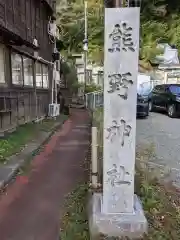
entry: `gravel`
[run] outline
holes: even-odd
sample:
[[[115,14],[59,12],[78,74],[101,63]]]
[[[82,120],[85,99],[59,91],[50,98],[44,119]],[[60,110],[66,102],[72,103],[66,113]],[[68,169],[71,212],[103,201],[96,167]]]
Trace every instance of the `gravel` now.
[[[136,143],[138,148],[148,148],[153,145],[154,152],[154,156],[151,156],[151,161],[156,162],[154,163],[165,165],[166,167],[180,169],[180,119],[170,119],[167,115],[160,113],[151,113],[147,119],[137,119],[137,132]]]

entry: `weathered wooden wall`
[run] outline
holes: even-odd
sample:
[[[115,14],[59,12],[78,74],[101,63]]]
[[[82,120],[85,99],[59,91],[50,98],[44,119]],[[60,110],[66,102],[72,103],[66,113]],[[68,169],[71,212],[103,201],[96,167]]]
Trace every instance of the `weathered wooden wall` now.
[[[39,45],[39,56],[51,62],[53,45],[49,38],[47,28],[48,30],[48,23],[53,12],[53,0],[0,0],[0,39],[6,46],[7,42],[4,39],[4,32],[8,32],[9,36],[14,34],[21,37],[24,40],[25,44],[21,46],[14,46],[12,47],[21,53],[21,54],[26,53],[30,56],[34,56],[34,50],[31,46],[35,37],[38,41]],[[24,123],[47,114],[50,91],[49,89],[37,89],[37,102],[36,100],[34,87],[23,87],[13,86],[12,82],[11,67],[11,48],[7,45],[5,60],[5,75],[6,83],[0,86],[0,133]],[[37,112],[36,109],[36,103],[37,105]],[[50,82],[51,77],[49,79]]]
[[[22,37],[26,41],[32,44],[35,37],[37,39],[40,47],[39,53],[42,57],[48,60],[51,60],[52,55],[52,44],[49,40],[47,30],[48,22],[52,13],[50,8],[48,8],[47,4],[40,0],[0,0],[0,27],[6,28],[8,30]],[[23,50],[33,54],[33,49],[25,47],[19,47],[20,50]]]
[[[18,126],[19,125],[32,121],[36,119],[36,117],[41,117],[46,115],[48,109],[47,109],[49,101],[48,97],[47,90],[42,90],[38,89],[37,92],[37,99],[33,89],[19,89],[18,91],[14,91],[10,90],[7,89],[7,91],[1,92],[0,95],[0,136],[4,132],[14,128]],[[36,103],[36,98],[37,100],[37,106]]]

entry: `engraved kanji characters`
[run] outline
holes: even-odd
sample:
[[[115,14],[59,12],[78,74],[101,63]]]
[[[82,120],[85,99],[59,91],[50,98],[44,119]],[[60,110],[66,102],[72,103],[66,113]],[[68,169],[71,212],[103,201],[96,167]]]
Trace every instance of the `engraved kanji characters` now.
[[[120,124],[119,126],[116,120],[113,120],[112,122],[112,126],[108,128],[107,129],[108,134],[107,139],[108,139],[112,142],[114,142],[115,138],[115,137],[120,135]]]
[[[126,52],[129,50],[133,52],[135,52],[135,49],[132,37],[132,32],[133,30],[131,26],[130,28],[126,22],[122,22],[119,24],[115,24],[113,31],[109,34],[109,38],[111,41],[111,47],[107,50],[112,53],[118,51],[116,52],[120,52],[122,50]]]
[[[125,123],[127,122],[123,119],[121,119],[120,122],[120,124],[115,120],[112,121],[112,125],[108,128],[107,129],[108,134],[107,139],[108,139],[112,142],[114,142],[114,141],[116,137],[120,138],[121,147],[122,146],[124,146],[125,141],[125,137],[129,137],[131,132],[131,126]]]
[[[132,181],[126,180],[127,179],[125,178],[130,176],[130,173],[126,171],[124,166],[120,166],[119,169],[116,164],[113,164],[112,170],[111,168],[108,172],[107,170],[108,180],[108,181],[111,185],[113,187],[123,185],[130,185]]]
[[[125,120],[121,119],[120,123],[121,121],[122,131],[121,146],[124,146],[125,141],[124,143],[125,137],[129,137],[130,135],[131,129],[132,129],[130,125],[127,125]]]
[[[128,98],[128,92],[129,86],[133,85],[133,83],[132,79],[127,79],[130,77],[132,77],[132,74],[129,72],[121,74],[114,74],[108,75],[109,83],[110,90],[109,88],[108,93],[113,93],[116,91],[120,92],[118,94],[118,95],[125,100]],[[123,89],[123,93],[122,91]]]

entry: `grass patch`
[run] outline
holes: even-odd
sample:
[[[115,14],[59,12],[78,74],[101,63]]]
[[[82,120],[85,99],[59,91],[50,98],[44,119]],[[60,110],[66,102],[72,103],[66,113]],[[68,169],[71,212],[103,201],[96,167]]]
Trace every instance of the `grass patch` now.
[[[168,193],[164,187],[160,185],[157,181],[145,181],[143,177],[143,173],[139,172],[140,176],[138,176],[142,179],[140,186],[136,186],[137,192],[140,197],[142,201],[145,213],[149,224],[148,235],[144,236],[143,240],[180,240],[180,214],[179,207],[172,200],[172,196]]]
[[[36,139],[40,133],[44,131],[45,132],[51,131],[56,123],[67,119],[67,116],[63,115],[54,120],[52,119],[46,119],[38,123],[29,123],[21,126],[17,128],[17,130],[8,136],[2,139],[0,139],[0,163],[6,163],[8,157],[21,151],[26,145],[28,143],[34,139]]]
[[[88,185],[85,184],[78,187],[68,196],[67,202],[65,208],[66,206],[67,211],[63,218],[63,226],[60,235],[60,240],[89,240],[88,222],[87,217],[86,206],[87,208],[87,201]]]
[[[148,162],[144,163],[139,163],[139,155],[138,157],[136,166],[135,187],[136,192],[141,199],[143,206],[148,222],[149,226],[148,230],[148,234],[144,236],[143,240],[179,240],[180,238],[180,199],[179,201],[180,196],[177,190],[173,187],[171,183],[165,184],[160,184],[159,179],[167,173],[166,168],[164,168],[164,172],[156,167],[155,172],[153,169],[149,169]],[[141,159],[142,160],[146,159],[146,161],[149,160],[147,156],[151,156],[152,152],[151,146],[148,151],[148,147],[144,152],[142,151],[140,155]]]

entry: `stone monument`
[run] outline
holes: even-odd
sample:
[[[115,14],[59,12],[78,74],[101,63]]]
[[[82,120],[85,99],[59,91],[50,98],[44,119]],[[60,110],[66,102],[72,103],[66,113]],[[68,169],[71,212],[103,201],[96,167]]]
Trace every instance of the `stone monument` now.
[[[104,68],[104,128],[103,181],[103,194],[98,193],[94,193],[91,200],[91,212],[89,221],[90,227],[91,237],[95,236],[99,233],[109,236],[115,236],[119,237],[126,236],[133,238],[140,237],[143,233],[147,231],[147,222],[139,199],[134,193],[135,154],[136,126],[136,112],[137,90],[138,61],[139,59],[139,48],[140,8],[105,8],[105,47],[104,51],[105,55]]]

